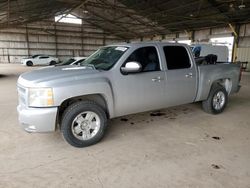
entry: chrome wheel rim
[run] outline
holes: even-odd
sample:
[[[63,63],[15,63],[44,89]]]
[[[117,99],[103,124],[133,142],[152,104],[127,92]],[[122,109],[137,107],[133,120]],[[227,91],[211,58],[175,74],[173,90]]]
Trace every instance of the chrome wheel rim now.
[[[74,136],[75,137],[80,140],[88,140],[92,138],[97,134],[100,129],[100,117],[94,112],[90,111],[86,111],[77,115],[74,119],[71,126],[71,129]]]
[[[216,93],[213,98],[213,105],[214,109],[219,110],[221,110],[223,107],[225,103],[225,94],[221,91],[220,91]]]

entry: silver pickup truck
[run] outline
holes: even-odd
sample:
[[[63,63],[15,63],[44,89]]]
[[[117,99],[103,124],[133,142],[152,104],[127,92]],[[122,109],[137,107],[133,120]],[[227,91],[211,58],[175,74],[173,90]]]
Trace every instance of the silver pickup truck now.
[[[240,66],[235,64],[215,64],[197,65],[189,46],[182,44],[165,43],[158,42],[154,43],[137,43],[113,45],[103,47],[98,50],[88,58],[80,66],[68,66],[47,68],[43,68],[22,74],[19,78],[17,83],[19,99],[19,104],[17,108],[19,116],[19,121],[24,130],[31,132],[47,132],[54,131],[59,128],[67,142],[76,147],[85,147],[96,143],[103,137],[107,124],[107,120],[116,117],[145,111],[149,111],[193,102],[202,101],[202,106],[205,111],[212,114],[217,114],[222,112],[226,106],[228,101],[228,95],[239,91],[240,70]]]

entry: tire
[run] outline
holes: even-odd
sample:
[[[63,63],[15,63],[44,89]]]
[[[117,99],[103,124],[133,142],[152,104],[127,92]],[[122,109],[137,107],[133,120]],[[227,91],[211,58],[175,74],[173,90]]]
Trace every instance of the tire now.
[[[95,144],[100,141],[103,137],[106,129],[107,123],[107,117],[105,111],[99,106],[95,103],[91,101],[81,101],[71,104],[65,111],[62,118],[61,127],[61,131],[64,138],[69,144],[75,147],[86,147]]]
[[[228,101],[228,94],[223,86],[219,85],[220,84],[214,84],[211,89],[209,94],[208,99],[202,102],[202,106],[204,111],[211,114],[217,114],[222,113],[227,105]]]
[[[33,66],[33,62],[31,61],[29,61],[25,64],[28,66]]]
[[[55,61],[51,61],[49,65],[55,65],[57,63]]]

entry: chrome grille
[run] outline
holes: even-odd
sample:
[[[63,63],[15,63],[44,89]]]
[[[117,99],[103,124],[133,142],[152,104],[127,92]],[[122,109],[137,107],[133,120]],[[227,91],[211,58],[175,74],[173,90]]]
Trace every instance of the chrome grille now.
[[[19,104],[25,106],[26,104],[26,88],[19,86],[17,88],[18,94],[18,98]]]

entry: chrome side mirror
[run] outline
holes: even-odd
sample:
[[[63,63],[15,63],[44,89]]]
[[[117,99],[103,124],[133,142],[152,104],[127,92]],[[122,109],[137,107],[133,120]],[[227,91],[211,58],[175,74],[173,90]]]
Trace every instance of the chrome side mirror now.
[[[124,74],[133,73],[137,73],[141,71],[142,67],[140,63],[138,62],[127,62],[124,67],[121,67],[121,72]]]

